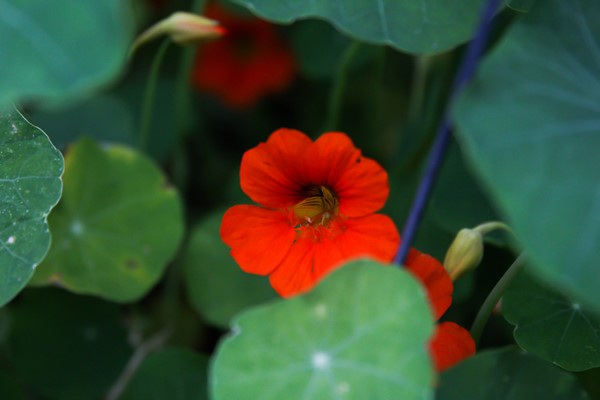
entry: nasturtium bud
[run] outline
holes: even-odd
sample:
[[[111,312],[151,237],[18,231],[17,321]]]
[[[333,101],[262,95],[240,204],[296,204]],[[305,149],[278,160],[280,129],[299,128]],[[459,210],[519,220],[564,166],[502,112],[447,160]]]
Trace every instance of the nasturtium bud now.
[[[483,235],[478,229],[465,229],[459,231],[447,252],[443,263],[444,267],[453,281],[465,273],[476,268],[480,263],[483,257],[484,250],[483,243]]]
[[[174,43],[183,45],[190,44],[216,39],[225,34],[225,29],[220,26],[218,22],[195,14],[184,12],[176,12],[167,18],[160,21],[149,28],[138,37],[132,46],[131,52],[135,51],[139,46],[153,40],[159,36],[168,35]]]

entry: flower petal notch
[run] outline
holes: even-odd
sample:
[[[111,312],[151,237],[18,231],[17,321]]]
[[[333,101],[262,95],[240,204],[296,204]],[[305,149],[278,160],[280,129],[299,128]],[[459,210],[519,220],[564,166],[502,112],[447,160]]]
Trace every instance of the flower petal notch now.
[[[267,141],[248,151],[243,156],[240,173],[242,189],[258,206],[240,205],[230,208],[224,215],[221,226],[221,238],[231,249],[231,254],[241,268],[250,273],[269,276],[272,286],[280,295],[287,297],[309,290],[324,276],[344,262],[365,257],[388,263],[393,257],[400,239],[393,221],[387,216],[374,213],[383,207],[389,192],[387,173],[378,163],[363,156],[344,133],[333,132],[324,134],[314,142],[303,133],[290,129],[279,129],[271,135]]]

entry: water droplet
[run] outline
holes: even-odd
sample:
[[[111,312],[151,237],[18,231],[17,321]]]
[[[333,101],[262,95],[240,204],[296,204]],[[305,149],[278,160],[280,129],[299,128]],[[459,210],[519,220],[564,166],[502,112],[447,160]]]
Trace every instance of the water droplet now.
[[[578,311],[581,309],[581,304],[579,303],[573,303],[572,306],[573,310]]]
[[[10,236],[6,241],[7,244],[14,244],[16,240],[17,239],[13,236]]]

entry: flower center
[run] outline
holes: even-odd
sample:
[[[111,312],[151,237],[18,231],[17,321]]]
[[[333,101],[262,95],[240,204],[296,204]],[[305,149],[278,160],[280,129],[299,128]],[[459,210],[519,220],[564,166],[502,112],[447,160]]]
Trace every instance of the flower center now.
[[[324,186],[310,186],[305,192],[306,198],[298,203],[293,208],[294,216],[298,219],[311,225],[317,224],[320,225],[327,225],[330,219],[338,215],[339,209],[338,200],[332,190]]]

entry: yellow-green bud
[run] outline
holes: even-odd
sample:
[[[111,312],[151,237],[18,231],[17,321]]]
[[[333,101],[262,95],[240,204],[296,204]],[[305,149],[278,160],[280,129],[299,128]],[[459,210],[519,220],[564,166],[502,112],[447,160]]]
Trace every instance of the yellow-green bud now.
[[[132,45],[131,52],[135,51],[139,46],[152,40],[160,36],[168,35],[173,42],[184,45],[194,43],[215,39],[220,37],[225,33],[225,29],[218,24],[218,22],[195,14],[183,12],[176,12],[167,18],[160,21],[149,28],[138,37]]]
[[[447,252],[443,263],[444,267],[453,281],[463,274],[476,268],[482,260],[484,251],[483,244],[483,237],[479,230],[475,229],[461,229],[456,236],[453,242]]]

